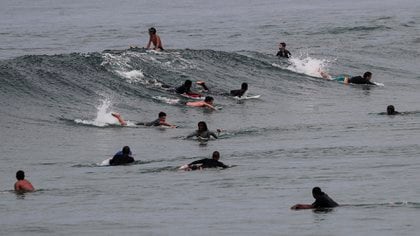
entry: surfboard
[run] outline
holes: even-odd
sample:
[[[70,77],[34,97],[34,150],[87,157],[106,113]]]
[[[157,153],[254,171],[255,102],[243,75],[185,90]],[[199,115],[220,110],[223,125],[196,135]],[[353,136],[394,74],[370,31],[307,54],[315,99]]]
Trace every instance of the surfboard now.
[[[253,99],[257,99],[261,97],[261,95],[253,95],[251,96],[245,96],[239,97],[235,96],[234,98],[238,100],[244,100]]]
[[[107,159],[101,162],[103,163],[99,164],[101,166],[109,166],[110,164],[110,160],[113,158],[109,158]]]

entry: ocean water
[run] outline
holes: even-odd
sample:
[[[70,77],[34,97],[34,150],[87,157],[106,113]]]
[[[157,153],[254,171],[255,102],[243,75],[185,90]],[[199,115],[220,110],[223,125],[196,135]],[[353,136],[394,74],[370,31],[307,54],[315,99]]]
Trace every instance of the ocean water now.
[[[36,1],[0,1],[0,226],[2,235],[332,235],[418,235],[420,208],[420,103],[420,14],[420,2],[412,0],[400,1],[249,1],[132,1]],[[163,84],[175,87],[187,80],[205,80],[219,110],[211,111],[183,106],[187,100],[164,88]],[[312,203],[311,188],[319,186],[342,206],[328,212],[294,211],[289,208],[296,203]],[[335,75],[359,75],[371,70],[374,80],[384,86],[345,85],[319,78],[318,68]],[[214,150],[221,152],[221,161],[234,167],[225,170],[179,171],[177,167],[201,158],[210,157]],[[199,121],[206,121],[211,131],[220,128],[224,130],[219,138],[203,145],[183,137],[195,130]],[[113,167],[100,165],[125,145],[130,146],[137,161],[134,165]],[[12,192],[16,172],[21,168],[38,191],[21,195]],[[142,49],[148,41],[147,28],[155,26],[166,50],[161,53]],[[134,122],[155,120],[161,110],[168,114],[167,121],[180,127],[174,129],[135,126]],[[258,99],[239,101],[223,94],[240,86],[243,81],[249,83],[249,94],[262,96]],[[277,44],[284,40],[293,57],[288,60],[276,58]],[[406,114],[395,116],[380,115],[390,103]],[[130,122],[126,128],[118,125],[110,112],[118,112]]]

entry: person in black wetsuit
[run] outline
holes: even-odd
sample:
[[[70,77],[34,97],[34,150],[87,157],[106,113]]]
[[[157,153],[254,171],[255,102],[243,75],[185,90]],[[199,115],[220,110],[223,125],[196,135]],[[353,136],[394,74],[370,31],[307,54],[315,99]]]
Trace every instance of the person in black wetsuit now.
[[[117,152],[114,156],[109,162],[111,166],[119,165],[123,165],[127,164],[132,163],[134,162],[134,158],[132,156],[130,148],[128,146],[124,146],[122,150],[122,151]]]
[[[207,158],[195,161],[188,164],[188,169],[186,170],[193,170],[209,168],[215,168],[219,167],[224,168],[228,168],[230,167],[226,165],[219,161],[220,157],[220,153],[218,151],[214,151],[212,155],[212,158]]]
[[[192,81],[190,80],[186,80],[183,85],[180,86],[175,89],[176,93],[181,94],[183,94],[191,96],[202,96],[201,94],[194,92],[191,91],[192,83]],[[209,91],[208,87],[206,86],[205,82],[201,81],[197,81],[196,83],[201,86],[202,86],[205,92]]]
[[[246,83],[242,83],[241,88],[242,89],[236,90],[232,90],[230,91],[230,95],[240,97],[245,96],[243,95],[247,92],[248,88],[248,84]]]
[[[312,194],[315,199],[315,202],[311,204],[297,204],[291,207],[291,209],[295,210],[304,209],[316,209],[331,208],[339,206],[339,204],[337,203],[329,197],[326,193],[322,192],[320,188],[318,187],[314,187],[312,191]]]
[[[363,74],[363,78],[362,76],[359,76],[348,78],[347,77],[344,81],[345,84],[353,83],[351,84],[365,84],[376,85],[370,81],[372,77],[372,73],[370,72],[366,72]]]
[[[389,105],[388,107],[387,105],[387,115],[397,115],[401,113],[397,111],[396,112],[394,107],[393,105]]]
[[[286,43],[282,42],[279,45],[279,50],[276,55],[276,56],[284,58],[288,58],[292,55],[291,54],[286,48]]]
[[[201,139],[209,140],[211,137],[212,136],[216,139],[218,138],[216,134],[213,132],[208,130],[207,124],[203,121],[200,121],[198,124],[198,130],[197,130],[190,134],[186,136],[186,140],[187,139],[194,137],[198,137],[196,138]],[[219,133],[222,131],[219,129],[217,129],[217,132]]]
[[[166,122],[166,116],[167,116],[165,112],[160,112],[158,115],[158,119],[155,120],[150,122],[139,122],[135,124],[137,125],[154,126],[167,126],[172,128],[176,128],[177,126],[170,124]]]

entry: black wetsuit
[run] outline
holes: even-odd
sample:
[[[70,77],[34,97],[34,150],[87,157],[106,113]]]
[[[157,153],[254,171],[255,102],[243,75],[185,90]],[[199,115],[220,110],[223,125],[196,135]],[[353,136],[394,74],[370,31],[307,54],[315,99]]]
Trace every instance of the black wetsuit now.
[[[187,93],[185,94],[191,93],[191,89],[186,87],[187,86],[183,85],[181,86],[177,88],[176,87],[176,91],[175,89],[176,93],[181,94]]]
[[[160,125],[160,120],[158,119],[155,120],[150,122],[140,122],[136,123],[136,125],[140,125],[151,126],[160,126],[161,124]]]
[[[214,132],[210,131],[203,131],[201,132],[197,130],[195,132],[188,135],[187,136],[186,138],[190,138],[195,136],[196,137],[207,139],[210,139],[212,135],[216,140],[218,138],[216,134]]]
[[[315,208],[330,208],[339,206],[340,205],[333,200],[326,194],[323,191],[322,193],[318,198],[317,196],[316,201],[311,205]]]
[[[128,164],[134,162],[134,158],[128,155],[125,155],[120,152],[116,154],[115,154],[113,158],[109,161],[110,165],[121,165]]]
[[[291,53],[286,49],[279,49],[279,50],[276,56],[280,57],[289,58],[290,55],[291,57]]]
[[[232,90],[230,91],[230,95],[240,97],[244,95],[246,91],[247,90],[238,89],[240,90]]]
[[[230,167],[217,160],[212,159],[208,158],[204,158],[206,159],[203,159],[196,161],[193,162],[188,165],[191,169],[206,168],[214,168],[219,167],[224,168],[226,168]]]
[[[375,84],[371,82],[367,79],[360,76],[358,76],[350,78],[348,82],[354,84],[368,84],[375,85]]]

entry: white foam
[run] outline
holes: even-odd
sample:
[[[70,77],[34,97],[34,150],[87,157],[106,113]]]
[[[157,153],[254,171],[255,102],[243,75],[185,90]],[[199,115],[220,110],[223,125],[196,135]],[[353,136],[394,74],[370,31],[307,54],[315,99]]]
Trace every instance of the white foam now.
[[[102,100],[102,102],[97,108],[97,114],[95,119],[91,120],[75,119],[74,122],[79,124],[90,125],[100,127],[105,127],[111,125],[120,125],[120,124],[117,119],[113,116],[112,117],[112,112],[110,111],[109,110],[112,104],[110,99],[106,99]],[[127,121],[127,126],[135,126],[134,122]]]
[[[179,99],[175,99],[162,96],[153,96],[154,99],[165,102],[165,103],[173,105],[171,104],[176,104],[181,100]]]
[[[126,78],[128,80],[126,81],[130,83],[137,82],[146,83],[148,82],[144,80],[144,76],[145,77],[142,71],[141,70],[137,70],[125,71],[115,70],[116,73],[122,77]]]
[[[293,57],[289,58],[289,62],[291,63],[287,68],[287,69],[298,73],[305,74],[310,76],[322,78],[319,72],[320,70],[323,71],[327,71],[327,68],[330,62],[329,60],[325,59],[321,59],[313,58],[307,55],[303,55],[299,57]]]

